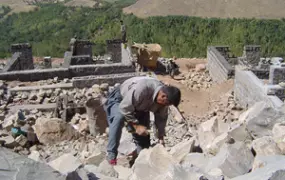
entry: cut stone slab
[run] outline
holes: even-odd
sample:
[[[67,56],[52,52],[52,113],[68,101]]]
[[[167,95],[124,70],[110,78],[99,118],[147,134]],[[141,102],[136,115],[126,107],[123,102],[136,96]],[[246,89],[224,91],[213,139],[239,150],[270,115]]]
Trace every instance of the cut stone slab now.
[[[69,153],[67,154],[65,154],[54,160],[48,163],[52,168],[60,172],[61,174],[66,175],[71,172],[75,171],[76,169],[82,165],[82,163],[76,158],[71,154]]]
[[[118,178],[124,180],[128,180],[128,179],[130,176],[132,172],[133,171],[129,168],[128,168],[121,166],[114,166],[114,168],[119,175]]]
[[[189,154],[183,159],[182,164],[181,162],[182,167],[186,168],[187,167],[195,166],[203,170],[203,168],[204,170],[209,161],[209,156],[208,158],[205,154],[201,153],[191,153]]]
[[[253,171],[247,174],[242,176],[236,177],[230,180],[281,180],[285,179],[285,165],[284,167],[285,161],[285,156],[279,155],[274,155],[272,156],[257,156],[255,162],[254,167],[255,167]]]
[[[282,153],[280,149],[277,145],[274,140],[271,136],[264,136],[264,137],[257,139],[252,142],[252,147],[258,156],[259,155],[265,155],[263,156],[270,155],[276,155],[280,154],[281,155]]]
[[[246,127],[252,137],[257,138],[259,138],[265,136],[271,136],[273,127],[276,123],[284,121],[284,113],[274,108],[267,105],[267,103],[263,102],[258,102],[247,111],[243,113],[239,119],[240,123],[246,123]]]
[[[73,127],[69,124],[60,119],[56,118],[50,118],[52,119],[44,118],[38,118],[35,125],[35,132],[40,142],[44,144],[49,144],[59,142],[66,140],[69,140],[78,138],[79,135]]]
[[[65,180],[65,177],[56,172],[50,167],[47,164],[34,161],[24,156],[19,155],[15,153],[8,149],[0,147],[0,179],[3,180],[43,180],[47,179],[56,180]]]
[[[195,140],[193,137],[192,139],[185,141],[183,141],[179,143],[173,147],[171,149],[170,153],[177,162],[179,163],[183,160],[186,155],[193,151],[194,146],[195,142]]]
[[[206,168],[206,172],[210,172],[212,169],[217,168],[221,169],[224,175],[230,178],[234,178],[234,177],[242,175],[246,173],[251,169],[254,158],[254,157],[251,151],[246,147],[244,143],[240,142],[236,142],[233,144],[224,144],[220,151],[215,157],[211,158]]]
[[[278,123],[274,125],[272,132],[274,140],[277,144],[277,145],[280,149],[282,152],[282,154],[285,154],[285,123]]]

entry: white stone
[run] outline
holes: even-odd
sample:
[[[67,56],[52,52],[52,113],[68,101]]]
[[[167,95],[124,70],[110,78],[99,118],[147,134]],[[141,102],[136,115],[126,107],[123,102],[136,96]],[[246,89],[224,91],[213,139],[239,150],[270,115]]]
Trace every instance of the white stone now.
[[[208,158],[205,154],[199,153],[191,153],[187,155],[183,160],[181,164],[184,168],[189,167],[193,166],[192,165],[197,167],[203,170],[203,168],[204,170],[209,161],[209,156]]]
[[[154,147],[149,149],[145,149],[141,151],[132,168],[133,173],[130,177],[130,180],[148,180],[157,178],[161,175],[162,175],[166,174],[169,170],[170,167],[176,164],[177,164],[175,160],[166,150],[162,145],[159,144]]]
[[[124,180],[128,180],[132,172],[133,171],[129,168],[127,168],[122,166],[116,165],[118,166],[114,166],[114,168],[119,175],[118,174],[118,178]]]
[[[274,125],[272,132],[274,140],[277,144],[277,145],[280,149],[282,152],[282,154],[285,154],[285,123],[278,123]]]
[[[283,119],[282,116],[285,117],[284,115],[285,114],[280,111],[267,105],[267,103],[263,102],[258,102],[247,111],[242,114],[238,120],[242,123],[246,123],[246,127],[252,137],[257,138],[259,138],[265,136],[271,136],[272,134],[272,129],[273,127],[276,123],[284,121],[284,117]]]
[[[255,169],[251,172],[242,176],[236,177],[230,180],[281,180],[285,179],[285,165],[284,167],[285,161],[285,156],[277,155],[273,156],[271,156],[255,157],[258,159],[256,163],[259,165],[255,164]]]
[[[116,178],[118,177],[118,173],[117,173],[112,165],[111,166],[107,160],[103,160],[105,161],[101,162],[97,170],[98,170],[98,172],[104,175],[111,177],[116,177]]]
[[[213,169],[217,168],[221,169],[224,175],[230,178],[234,178],[234,177],[242,175],[246,173],[251,169],[254,158],[254,157],[250,150],[241,142],[237,142],[233,144],[225,144],[221,147],[220,151],[215,157],[211,158],[207,166],[206,167],[206,171],[209,172]]]
[[[86,164],[92,164],[98,166],[105,158],[105,154],[102,152],[98,151],[96,152],[92,152],[92,153],[85,161]]]
[[[193,148],[194,148],[195,140],[193,137],[192,139],[183,141],[171,148],[170,154],[172,155],[175,160],[179,163],[183,160],[185,156],[191,152],[192,152]]]
[[[2,125],[2,127],[8,131],[10,131],[13,126],[14,122],[16,121],[17,115],[13,115],[9,116],[9,117],[4,119],[4,121]]]
[[[65,175],[76,170],[78,167],[82,165],[80,161],[71,154],[69,153],[67,154],[65,154],[54,160],[48,163],[52,168],[58,171],[62,174]]]
[[[270,155],[275,155],[282,154],[281,150],[279,148],[275,142],[272,137],[268,136],[264,136],[264,137],[257,139],[252,142],[252,147],[258,156],[259,155],[265,155],[263,156]]]
[[[217,117],[214,117],[209,120],[201,124],[198,130],[198,139],[200,143],[200,145],[202,149],[207,149],[205,148],[210,147],[211,144],[218,134],[218,124]]]
[[[35,161],[39,162],[40,160],[40,153],[37,151],[31,151],[31,154],[27,157]]]
[[[205,151],[213,155],[216,155],[219,151],[222,145],[227,142],[231,138],[227,132],[224,133],[216,137],[213,141],[210,146],[205,149]]]
[[[131,154],[132,152],[136,150],[136,145],[134,144],[132,134],[127,132],[128,131],[124,128],[123,127],[122,135],[120,140],[120,144],[118,150],[118,152],[122,154],[127,155]],[[108,129],[109,131],[109,128]]]

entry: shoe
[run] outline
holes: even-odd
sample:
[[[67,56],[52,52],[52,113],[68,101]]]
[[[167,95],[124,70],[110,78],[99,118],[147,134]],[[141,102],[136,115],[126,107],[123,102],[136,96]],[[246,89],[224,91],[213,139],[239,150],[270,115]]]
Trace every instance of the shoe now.
[[[117,165],[117,159],[111,159],[110,161],[109,159],[109,164],[113,166]]]

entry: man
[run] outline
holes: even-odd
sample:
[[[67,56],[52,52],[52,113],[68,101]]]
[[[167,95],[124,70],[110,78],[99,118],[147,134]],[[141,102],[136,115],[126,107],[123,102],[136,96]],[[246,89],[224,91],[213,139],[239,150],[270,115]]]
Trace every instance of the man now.
[[[164,85],[163,83],[156,79],[148,77],[135,77],[127,80],[120,86],[116,88],[110,93],[104,106],[107,116],[109,127],[109,137],[107,149],[108,155],[108,160],[111,165],[116,165],[117,159],[118,149],[124,123],[126,123],[129,132],[132,132],[134,141],[137,147],[136,152],[138,155],[141,150],[150,146],[150,136],[147,130],[149,128],[150,122],[149,111],[153,112],[155,116],[155,125],[158,130],[157,134],[159,139],[159,142],[164,145],[165,128],[168,114],[168,106],[171,105],[178,106],[180,102],[181,94],[180,90],[176,87]]]
[[[121,21],[121,27],[122,41],[124,43],[126,43],[126,27],[121,19],[120,23]]]

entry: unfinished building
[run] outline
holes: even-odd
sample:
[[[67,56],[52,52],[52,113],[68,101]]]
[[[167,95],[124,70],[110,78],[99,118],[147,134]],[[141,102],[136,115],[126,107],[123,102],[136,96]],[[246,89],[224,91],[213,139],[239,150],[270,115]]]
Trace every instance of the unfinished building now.
[[[285,71],[285,66],[281,63],[273,63],[269,61],[264,61],[264,58],[261,58],[261,47],[256,45],[249,45],[244,47],[244,49],[242,57],[235,57],[231,55],[229,47],[225,46],[212,46],[208,47],[207,51],[208,69],[211,76],[214,81],[220,83],[229,79],[234,79],[234,93],[236,101],[245,108],[249,107],[260,101],[264,101],[268,104],[274,107],[278,107],[282,106],[285,98],[285,88],[281,83],[285,81],[284,73]]]

